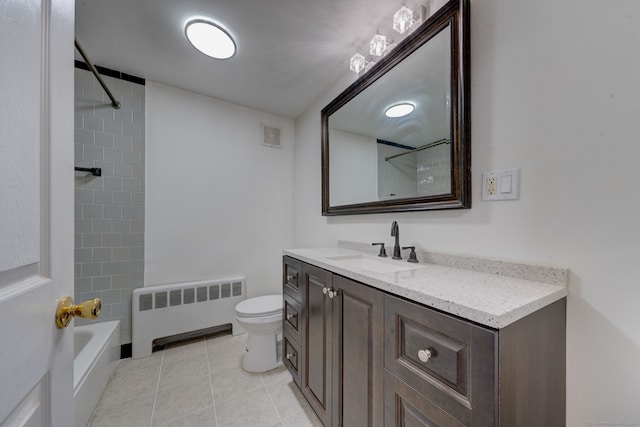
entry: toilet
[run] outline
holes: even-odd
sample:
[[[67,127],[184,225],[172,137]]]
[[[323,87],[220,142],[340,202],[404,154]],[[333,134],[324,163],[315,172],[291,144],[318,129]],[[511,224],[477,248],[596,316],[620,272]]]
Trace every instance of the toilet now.
[[[250,372],[263,372],[273,369],[278,366],[279,362],[277,355],[277,337],[282,331],[282,319],[283,299],[282,295],[267,295],[244,300],[235,306],[236,319],[240,326],[248,332],[248,338],[243,360],[243,368]]]

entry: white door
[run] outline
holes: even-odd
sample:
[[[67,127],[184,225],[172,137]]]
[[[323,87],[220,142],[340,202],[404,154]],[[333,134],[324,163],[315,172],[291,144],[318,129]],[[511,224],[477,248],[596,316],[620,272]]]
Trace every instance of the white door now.
[[[73,426],[72,386],[73,328],[58,330],[53,319],[59,297],[73,294],[73,61],[74,0],[0,0],[0,426],[43,426],[64,427]]]

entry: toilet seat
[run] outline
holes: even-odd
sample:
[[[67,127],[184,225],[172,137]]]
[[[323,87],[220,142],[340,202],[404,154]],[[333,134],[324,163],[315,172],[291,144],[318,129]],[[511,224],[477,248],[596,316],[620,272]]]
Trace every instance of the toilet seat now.
[[[267,296],[254,297],[240,302],[235,308],[238,316],[247,318],[258,317],[265,317],[281,313],[282,312],[283,304],[282,295],[265,295]]]

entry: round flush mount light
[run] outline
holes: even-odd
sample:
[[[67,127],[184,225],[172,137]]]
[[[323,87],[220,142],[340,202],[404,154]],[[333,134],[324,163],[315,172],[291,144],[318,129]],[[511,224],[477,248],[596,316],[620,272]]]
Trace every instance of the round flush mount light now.
[[[415,107],[412,103],[400,103],[389,107],[385,111],[385,115],[390,118],[397,118],[405,116],[409,114],[414,111]]]
[[[194,47],[204,54],[213,58],[220,59],[227,59],[232,57],[236,52],[236,46],[234,41],[228,32],[213,22],[198,18],[187,21],[185,25],[185,34],[187,38]]]

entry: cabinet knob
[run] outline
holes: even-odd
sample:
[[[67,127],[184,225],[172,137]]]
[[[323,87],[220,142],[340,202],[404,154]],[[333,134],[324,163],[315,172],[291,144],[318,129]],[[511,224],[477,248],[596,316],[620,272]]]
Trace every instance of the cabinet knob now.
[[[287,274],[286,279],[287,277],[287,282],[288,282],[294,279],[297,276],[294,274]]]
[[[287,320],[297,317],[296,316],[295,312],[294,314],[287,314],[286,316]]]
[[[418,357],[421,362],[425,363],[429,361],[429,360],[432,356],[432,352],[428,349],[424,350],[419,350],[418,353]]]
[[[326,286],[322,288],[323,295],[324,293],[326,296],[327,292],[328,294],[329,288],[327,288]]]
[[[332,299],[338,295],[338,291],[334,291],[333,289],[329,289],[328,292],[328,297]]]
[[[287,353],[285,357],[286,357],[287,360],[290,360],[293,356],[294,358],[294,354],[292,353]]]

